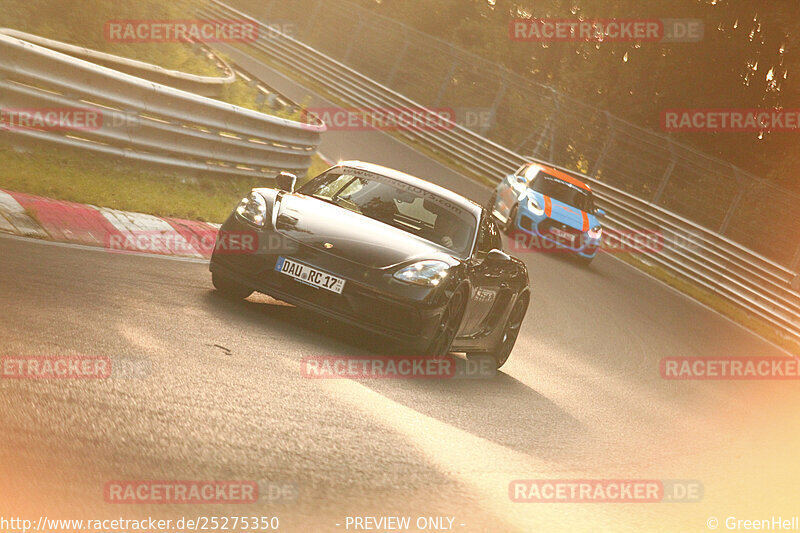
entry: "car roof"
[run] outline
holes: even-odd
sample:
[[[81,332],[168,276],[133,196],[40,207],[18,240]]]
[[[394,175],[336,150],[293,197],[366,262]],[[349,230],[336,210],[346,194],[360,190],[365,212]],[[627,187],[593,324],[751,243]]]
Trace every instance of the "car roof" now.
[[[582,181],[564,172],[540,163],[532,163],[527,166],[536,166],[550,174],[551,176],[583,189],[589,192],[593,192],[590,186]]]
[[[348,167],[385,176],[421,189],[441,197],[471,212],[479,219],[483,209],[480,205],[465,197],[448,189],[428,181],[400,171],[379,165],[360,161],[343,161],[338,163],[335,167]]]

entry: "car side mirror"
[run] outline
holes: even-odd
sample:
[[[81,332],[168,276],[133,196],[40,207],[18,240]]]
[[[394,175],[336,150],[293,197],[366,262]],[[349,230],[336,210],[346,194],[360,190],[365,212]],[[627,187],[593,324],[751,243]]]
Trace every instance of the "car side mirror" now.
[[[279,189],[290,193],[294,191],[297,181],[297,176],[291,173],[287,172],[280,172],[276,177],[276,182]]]
[[[606,216],[606,212],[602,209],[599,209],[599,208],[595,210],[595,214],[598,218],[602,218]]]
[[[493,249],[489,251],[486,257],[485,262],[489,264],[493,264],[497,265],[511,261],[511,257],[506,253],[501,250],[497,249]]]

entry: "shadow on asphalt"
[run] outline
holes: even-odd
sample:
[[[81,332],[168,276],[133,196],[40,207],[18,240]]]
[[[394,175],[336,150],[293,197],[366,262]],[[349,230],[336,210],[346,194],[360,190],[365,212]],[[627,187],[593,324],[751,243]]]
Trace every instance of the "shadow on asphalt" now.
[[[456,377],[438,379],[366,379],[356,380],[362,385],[399,404],[466,432],[521,453],[556,462],[573,462],[578,451],[585,448],[588,437],[586,428],[566,411],[537,391],[500,370],[492,377],[458,377],[467,363],[463,357],[454,356],[457,368]],[[399,346],[376,335],[355,330],[349,326],[304,309],[279,304],[267,297],[255,296],[256,301],[230,301],[212,290],[205,294],[205,301],[225,323],[247,322],[266,331],[278,328],[282,333],[296,338],[304,344],[313,346],[309,352],[291,356],[297,358],[298,373],[300,369],[300,357],[317,356],[341,356],[357,358],[368,356],[387,357],[400,353]]]

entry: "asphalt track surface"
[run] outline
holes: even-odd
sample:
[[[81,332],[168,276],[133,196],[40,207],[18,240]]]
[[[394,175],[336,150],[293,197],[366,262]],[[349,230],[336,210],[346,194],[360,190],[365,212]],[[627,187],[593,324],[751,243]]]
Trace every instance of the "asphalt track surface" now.
[[[611,257],[602,256],[588,269],[556,254],[524,253],[531,276],[533,301],[514,353],[497,377],[489,380],[312,380],[300,376],[301,358],[319,355],[364,356],[393,353],[384,341],[259,295],[242,302],[224,301],[212,288],[206,263],[123,254],[0,236],[0,356],[104,355],[127,371],[106,380],[0,380],[0,516],[70,518],[240,516],[279,516],[282,531],[346,531],[347,516],[445,516],[454,518],[452,532],[709,531],[706,519],[787,517],[799,515],[798,382],[759,382],[666,381],[659,374],[659,360],[671,356],[783,356],[783,351]],[[619,479],[698,480],[705,488],[698,503],[567,504],[510,502],[508,488],[511,480],[530,479]],[[294,485],[297,499],[242,505],[121,505],[104,502],[103,488],[109,480],[269,480]],[[406,170],[483,201],[488,191],[379,132],[329,132],[321,150],[331,158],[362,159]],[[298,99],[309,92],[265,67],[247,64],[270,83]]]

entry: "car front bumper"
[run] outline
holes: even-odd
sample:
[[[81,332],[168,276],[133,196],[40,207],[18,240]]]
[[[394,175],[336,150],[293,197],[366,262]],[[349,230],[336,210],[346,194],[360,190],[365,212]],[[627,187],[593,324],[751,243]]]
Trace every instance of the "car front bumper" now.
[[[422,351],[429,345],[437,330],[448,299],[444,287],[430,288],[409,285],[394,279],[392,273],[383,269],[364,267],[332,254],[291,240],[271,230],[253,228],[232,215],[221,228],[209,268],[214,273],[291,304],[308,309],[368,331],[399,341],[410,349]],[[280,256],[286,257],[345,279],[345,285],[341,294],[306,285],[274,269]],[[241,240],[242,235],[254,236],[258,246],[244,253],[230,253],[219,245],[226,239]]]
[[[590,238],[586,232],[577,232],[577,245],[569,245],[563,240],[556,239],[549,231],[540,231],[540,225],[551,219],[545,215],[538,216],[528,211],[520,210],[518,217],[514,224],[517,231],[515,246],[519,247],[535,245],[544,250],[555,250],[565,252],[571,252],[581,257],[589,259],[594,258],[602,245],[602,238]],[[532,237],[528,239],[518,239],[519,232]]]

